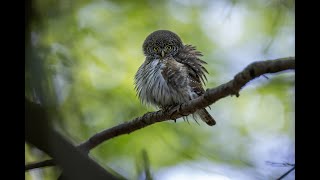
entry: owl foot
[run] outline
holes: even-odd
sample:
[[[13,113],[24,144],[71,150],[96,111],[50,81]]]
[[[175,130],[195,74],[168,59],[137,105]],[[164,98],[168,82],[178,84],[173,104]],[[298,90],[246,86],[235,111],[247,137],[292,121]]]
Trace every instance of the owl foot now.
[[[163,108],[164,113],[165,112],[168,112],[170,116],[170,119],[175,121],[176,123],[176,118],[173,118],[173,116],[178,112],[179,114],[180,106],[175,104],[173,105],[167,106]]]
[[[239,91],[237,91],[232,88],[231,89],[231,90],[234,96],[235,95],[237,97],[239,97],[240,96]]]
[[[177,106],[175,103],[174,105],[172,105],[166,106],[162,108],[164,110],[162,111],[169,112]]]
[[[168,112],[170,116],[170,119],[175,121],[176,123],[176,118],[173,117],[176,116],[178,114],[182,116],[184,116],[183,118],[185,119],[185,115],[186,116],[189,114],[184,114],[180,113],[181,105],[181,104],[179,105],[172,105],[164,107],[163,106],[163,111],[166,112]],[[188,123],[190,122],[188,121],[187,121]]]

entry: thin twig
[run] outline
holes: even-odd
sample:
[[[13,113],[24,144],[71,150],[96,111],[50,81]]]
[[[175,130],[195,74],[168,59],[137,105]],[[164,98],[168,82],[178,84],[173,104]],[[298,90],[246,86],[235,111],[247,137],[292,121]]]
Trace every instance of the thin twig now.
[[[280,177],[276,180],[280,180],[287,176],[287,175],[295,169],[295,166],[293,166],[293,167]]]
[[[295,166],[295,164],[287,163],[280,163],[268,161],[266,161],[267,164],[275,167],[282,167],[291,166]]]
[[[242,71],[235,76],[233,80],[230,81],[215,88],[209,89],[201,96],[186,103],[177,106],[167,111],[160,110],[155,112],[149,112],[140,117],[134,119],[130,121],[126,122],[105,130],[92,136],[92,137],[78,146],[80,149],[86,153],[100,144],[108,140],[121,135],[128,134],[137,130],[153,124],[159,122],[170,120],[174,120],[187,115],[194,113],[196,110],[204,108],[229,95],[234,95],[239,96],[239,91],[250,81],[264,74],[269,73],[275,73],[280,72],[286,70],[291,70],[295,69],[295,57],[287,57],[274,60],[270,60],[254,62],[249,65]],[[33,162],[34,167],[38,168],[42,167]],[[30,169],[25,169],[26,171]]]

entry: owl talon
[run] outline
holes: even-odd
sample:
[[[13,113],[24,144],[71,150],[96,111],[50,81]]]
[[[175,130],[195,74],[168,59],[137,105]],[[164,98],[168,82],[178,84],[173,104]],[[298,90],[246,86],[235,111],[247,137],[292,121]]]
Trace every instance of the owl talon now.
[[[167,106],[162,109],[166,112],[169,112],[170,115],[172,115],[176,112],[179,112],[180,106],[174,105],[169,105],[171,106]]]
[[[239,97],[240,96],[239,91],[234,90],[236,89],[230,88],[232,93],[231,96],[234,95],[237,97]]]

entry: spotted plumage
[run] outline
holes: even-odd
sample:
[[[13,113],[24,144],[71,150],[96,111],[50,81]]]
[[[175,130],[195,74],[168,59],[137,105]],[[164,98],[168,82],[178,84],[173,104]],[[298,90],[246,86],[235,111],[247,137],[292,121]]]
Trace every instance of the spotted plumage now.
[[[205,84],[206,78],[207,80],[205,73],[208,73],[203,64],[207,63],[199,58],[202,54],[192,45],[184,45],[178,35],[168,30],[159,30],[150,34],[143,43],[143,51],[146,58],[143,64],[139,68],[135,76],[135,87],[138,96],[142,103],[153,105],[163,109],[189,101],[200,96],[205,92],[202,85]],[[211,126],[216,124],[215,120],[212,117],[205,109],[201,109],[195,112],[204,122]]]

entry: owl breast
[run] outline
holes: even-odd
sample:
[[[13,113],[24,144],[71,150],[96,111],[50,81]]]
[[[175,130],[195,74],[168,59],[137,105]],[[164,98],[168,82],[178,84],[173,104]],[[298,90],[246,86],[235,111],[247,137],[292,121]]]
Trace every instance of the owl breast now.
[[[170,69],[167,64],[163,62],[162,63],[160,59],[156,59],[150,62],[145,62],[139,69],[135,77],[135,80],[137,93],[141,101],[146,104],[151,104],[159,107],[163,107],[171,105],[178,104],[185,102],[189,100],[189,94],[187,94],[188,90],[182,90],[186,88],[177,88],[174,82],[174,79],[169,81],[167,77],[164,77],[165,74],[168,73],[174,76],[174,69]],[[180,80],[182,83],[187,80],[186,78]],[[181,71],[181,67],[179,70]]]

